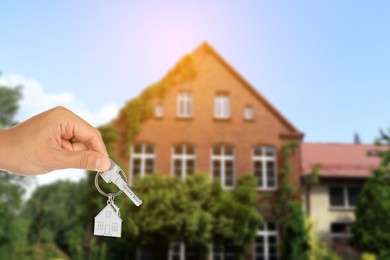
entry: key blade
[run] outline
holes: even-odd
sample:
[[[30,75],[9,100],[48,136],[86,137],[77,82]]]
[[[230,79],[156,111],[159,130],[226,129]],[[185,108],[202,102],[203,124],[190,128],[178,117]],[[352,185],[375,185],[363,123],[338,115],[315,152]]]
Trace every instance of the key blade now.
[[[122,183],[122,189],[124,192],[136,206],[140,206],[143,202],[142,201],[130,188],[126,183]]]

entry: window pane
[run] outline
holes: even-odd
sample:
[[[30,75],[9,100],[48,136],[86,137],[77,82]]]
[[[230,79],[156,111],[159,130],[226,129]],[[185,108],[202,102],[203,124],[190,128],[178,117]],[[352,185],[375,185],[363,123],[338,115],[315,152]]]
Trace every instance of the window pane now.
[[[214,180],[219,179],[220,179],[221,164],[219,160],[213,160],[213,178]]]
[[[258,187],[262,187],[263,185],[263,162],[261,161],[254,161],[254,174],[258,181]]]
[[[194,167],[194,160],[187,160],[186,163],[186,170],[188,174],[193,174],[195,170]]]
[[[142,145],[140,144],[135,145],[133,146],[133,150],[135,154],[141,154],[142,152]]]
[[[274,187],[275,187],[275,169],[274,165],[275,166],[273,161],[267,161],[266,165],[267,175],[267,187],[271,188]]]
[[[233,161],[229,160],[227,161],[225,161],[225,186],[231,187],[234,186],[234,176]]]
[[[145,168],[145,173],[153,173],[154,171],[154,159],[146,159],[145,162],[146,163]]]
[[[186,154],[189,155],[194,155],[195,153],[195,151],[194,146],[190,145],[187,145],[186,148]]]
[[[254,154],[255,156],[259,156],[263,155],[263,150],[261,146],[258,146],[254,148]]]
[[[213,155],[221,155],[221,146],[219,145],[217,145],[213,147]]]
[[[174,161],[174,176],[178,178],[181,178],[182,174],[182,164],[181,160],[177,159],[175,160]]]
[[[349,205],[347,206],[356,206],[358,200],[358,196],[361,190],[361,187],[349,187],[348,190],[348,197]]]
[[[183,154],[183,145],[175,145],[174,148],[174,154],[177,155]]]
[[[154,146],[153,145],[145,144],[145,153],[148,154],[154,154]]]
[[[344,200],[344,191],[343,187],[331,187],[329,188],[330,204],[332,206],[343,206],[345,205]]]
[[[224,152],[226,152],[223,154],[231,156],[233,155],[233,147],[229,145],[226,145],[224,146],[225,150]]]
[[[277,227],[275,222],[267,222],[267,226],[269,231],[277,231]]]
[[[269,157],[274,157],[275,155],[275,149],[271,147],[266,147],[265,150],[266,153],[264,154]]]
[[[132,169],[133,173],[133,176],[136,177],[140,175],[141,171],[141,160],[136,158],[134,158],[133,161]]]

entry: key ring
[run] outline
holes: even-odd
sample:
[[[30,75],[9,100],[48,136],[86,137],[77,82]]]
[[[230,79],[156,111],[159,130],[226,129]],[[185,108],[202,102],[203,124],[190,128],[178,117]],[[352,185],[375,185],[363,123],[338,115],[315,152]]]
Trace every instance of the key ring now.
[[[98,177],[100,176],[99,172],[97,172],[95,178],[95,185],[100,194],[109,198],[112,197],[113,199],[117,196],[121,195],[123,192],[124,191],[120,190],[116,193],[115,194],[111,193],[105,193],[100,187],[98,181]],[[123,176],[125,181],[127,182],[127,179],[125,174],[123,170],[121,168],[119,171],[122,175]]]

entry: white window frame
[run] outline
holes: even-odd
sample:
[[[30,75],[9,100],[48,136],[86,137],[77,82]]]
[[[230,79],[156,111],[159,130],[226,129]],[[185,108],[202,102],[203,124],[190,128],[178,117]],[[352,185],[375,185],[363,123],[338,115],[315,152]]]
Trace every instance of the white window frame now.
[[[224,260],[225,258],[225,252],[226,248],[225,245],[221,245],[221,250],[218,254],[218,255],[215,254],[214,249],[214,244],[212,243],[211,242],[210,251],[211,260],[213,260],[216,255],[219,259]]]
[[[162,118],[164,114],[164,109],[163,105],[159,104],[157,106],[156,104],[155,111],[155,117],[158,118]]]
[[[276,238],[276,243],[278,244],[280,239],[279,236],[279,227],[275,222],[276,228],[276,230],[269,230],[268,227],[268,223],[270,222],[264,221],[262,229],[258,230],[256,236],[259,237],[259,236],[263,237],[264,245],[264,250],[263,254],[264,259],[269,259],[270,255],[269,248],[269,239],[271,236],[275,236]],[[256,249],[256,243],[255,245],[253,254],[255,259],[257,258]],[[280,252],[278,250],[277,254],[277,258],[281,257],[280,256]]]
[[[229,119],[230,117],[230,96],[226,94],[218,94],[215,98],[215,108],[214,112],[215,118],[220,119]]]
[[[244,112],[244,116],[245,120],[248,120],[249,121],[254,119],[254,110],[252,106],[246,106]]]
[[[118,223],[112,223],[112,231],[118,231]]]
[[[229,190],[234,189],[236,182],[236,173],[235,166],[236,168],[235,157],[235,149],[232,145],[233,155],[227,155],[225,154],[226,144],[216,144],[218,145],[213,145],[211,148],[211,180],[214,181],[214,161],[219,161],[221,166],[220,169],[220,181],[223,188]],[[226,186],[225,183],[225,162],[231,160],[233,164],[233,185],[231,186]],[[221,155],[214,155],[214,147],[217,146],[221,146]]]
[[[330,209],[341,210],[351,210],[355,209],[356,206],[351,205],[350,203],[350,199],[348,195],[348,189],[351,188],[355,187],[359,188],[361,186],[349,185],[343,185],[345,186],[337,185],[330,185],[328,188],[329,201],[329,205]],[[341,188],[343,191],[343,201],[344,205],[341,206],[331,205],[331,191],[330,193],[331,188]]]
[[[255,162],[262,162],[262,185],[261,187],[257,185],[257,190],[260,190],[275,191],[278,189],[278,185],[277,162],[277,155],[275,147],[263,145],[258,145],[253,148],[252,153],[252,160],[253,174],[255,174]],[[271,187],[268,187],[267,165],[267,162],[274,162],[274,170],[275,186]],[[274,156],[267,156],[266,154],[266,150],[268,149],[272,149],[274,153]],[[255,155],[255,152],[256,148],[261,148],[262,152],[265,155]]]
[[[179,256],[180,260],[185,260],[185,243],[183,242],[173,242],[171,246],[170,245],[169,254],[169,258],[167,259],[172,260],[174,256],[173,253],[174,253],[173,251],[173,247],[178,244],[179,244],[180,248],[180,253],[179,253],[180,255]]]
[[[171,173],[172,177],[175,177],[175,160],[180,160],[181,164],[181,181],[185,181],[188,172],[187,171],[187,161],[189,160],[193,160],[194,164],[194,172],[195,174],[196,162],[196,153],[195,146],[187,144],[179,144],[173,146],[172,150],[172,154]],[[180,145],[181,147],[182,145],[182,153],[180,154],[175,154],[175,147],[177,146]],[[189,155],[186,153],[189,146],[193,146],[194,153],[193,155]]]
[[[177,117],[182,118],[191,118],[193,114],[193,98],[191,92],[185,91],[181,92],[179,92],[177,98]]]
[[[105,218],[111,218],[111,211],[106,211],[105,214]]]
[[[143,178],[145,176],[146,172],[145,173],[146,165],[146,160],[149,159],[153,159],[153,173],[155,169],[156,156],[155,147],[155,146],[151,144],[147,143],[137,143],[139,144],[132,145],[131,150],[130,170],[131,177],[130,180],[130,184],[134,183],[133,182],[134,177],[133,168],[134,160],[136,159],[140,159],[141,163],[141,167],[139,177]],[[152,154],[147,154],[146,151],[146,146],[149,145],[153,146],[153,149],[154,153]],[[137,145],[141,145],[141,153],[135,153],[134,150],[134,146],[136,146]]]
[[[104,222],[100,221],[98,223],[98,230],[103,230],[104,226]]]

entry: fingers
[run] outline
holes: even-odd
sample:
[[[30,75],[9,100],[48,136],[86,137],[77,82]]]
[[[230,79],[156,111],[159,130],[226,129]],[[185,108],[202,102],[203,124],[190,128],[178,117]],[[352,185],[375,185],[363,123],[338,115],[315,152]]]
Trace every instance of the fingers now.
[[[83,143],[89,147],[90,149],[106,155],[108,156],[102,137],[99,131],[84,120],[72,112],[63,107],[54,108],[63,112],[63,116],[60,120],[61,134],[61,138],[69,141],[73,140],[77,140],[78,142]],[[67,144],[66,147],[70,147]]]
[[[58,150],[56,158],[57,167],[62,169],[67,168],[72,168],[83,169],[102,172],[106,171],[111,167],[111,163],[107,156],[103,154],[93,151],[88,150],[86,151],[76,151]]]

